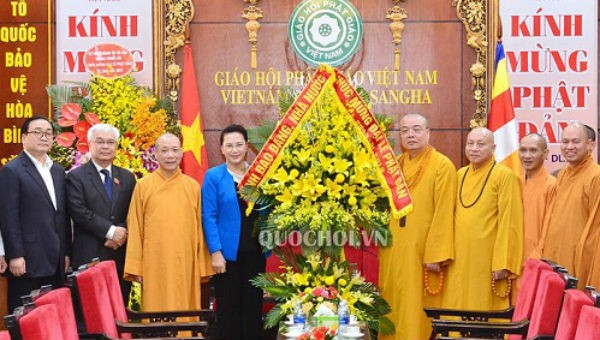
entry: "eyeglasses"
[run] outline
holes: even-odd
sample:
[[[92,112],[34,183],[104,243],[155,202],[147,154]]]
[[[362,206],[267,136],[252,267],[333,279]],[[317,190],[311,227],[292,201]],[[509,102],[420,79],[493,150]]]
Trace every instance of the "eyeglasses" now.
[[[92,141],[94,144],[110,146],[111,147],[116,145],[116,141],[114,140],[105,140],[100,139]]]
[[[35,130],[31,130],[33,131],[28,131],[27,134],[31,134],[35,136],[37,137],[35,138],[41,139],[44,137],[48,138],[49,139],[53,139],[54,137],[53,131],[47,131]]]

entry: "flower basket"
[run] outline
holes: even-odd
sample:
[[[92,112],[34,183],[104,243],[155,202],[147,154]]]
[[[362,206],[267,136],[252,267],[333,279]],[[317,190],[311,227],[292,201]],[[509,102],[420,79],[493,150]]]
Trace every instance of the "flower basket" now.
[[[47,86],[47,92],[55,108],[54,127],[57,132],[56,143],[51,151],[51,157],[67,169],[77,167],[89,160],[88,149],[87,132],[92,125],[100,123],[108,123],[118,128],[121,134],[114,164],[130,170],[139,178],[156,169],[157,165],[152,153],[152,147],[157,137],[166,132],[179,133],[179,128],[176,122],[176,117],[170,102],[157,99],[148,88],[137,85],[131,75],[118,78],[109,78],[93,77],[89,83],[71,83]]]
[[[341,99],[336,89],[329,80],[311,94],[310,84],[299,94],[288,89],[280,91],[281,120],[276,124],[268,123],[250,132],[251,142],[263,147],[242,182],[241,194],[254,206],[263,211],[257,222],[259,241],[266,252],[271,250],[284,261],[280,273],[262,273],[251,282],[277,301],[277,305],[268,313],[264,323],[266,328],[274,327],[301,306],[302,311],[312,323],[325,329],[337,329],[337,307],[341,300],[346,301],[350,312],[360,322],[366,323],[373,339],[379,334],[393,334],[395,325],[385,316],[390,310],[388,303],[380,296],[376,287],[362,277],[344,257],[343,246],[347,244],[357,246],[364,242],[363,233],[372,237],[368,240],[382,246],[391,245],[391,235],[388,226],[391,217],[389,188],[380,168],[381,154],[376,156],[368,139]],[[379,124],[370,124],[383,139],[390,119],[383,119]],[[334,314],[322,318],[314,314],[324,306]],[[296,237],[301,254],[292,252],[289,246]],[[264,167],[263,153],[274,149],[278,151],[269,156]],[[368,95],[363,91],[361,101],[368,103]],[[367,111],[366,119],[373,122],[375,118]],[[284,121],[294,128],[281,129]],[[289,118],[296,112],[300,112],[290,123]],[[329,72],[327,68],[320,67],[318,71]],[[247,178],[254,178],[251,185],[246,182]],[[305,339],[316,338],[310,332]],[[319,338],[328,332],[319,332]]]
[[[374,338],[377,331],[382,334],[388,334],[393,333],[394,327],[391,321],[385,316],[390,310],[389,304],[379,295],[376,287],[371,282],[366,282],[360,274],[352,269],[352,265],[346,261],[324,255],[318,252],[305,256],[301,254],[295,254],[288,248],[277,248],[276,253],[283,260],[282,273],[263,273],[251,281],[253,285],[262,289],[279,303],[267,314],[265,321],[265,328],[275,327],[289,315],[293,314],[295,306],[300,302],[304,313],[314,326],[337,327],[337,313],[334,317],[314,318],[314,314],[321,305],[326,306],[336,314],[338,304],[342,299],[347,302],[351,315],[355,316],[358,321],[366,323]]]

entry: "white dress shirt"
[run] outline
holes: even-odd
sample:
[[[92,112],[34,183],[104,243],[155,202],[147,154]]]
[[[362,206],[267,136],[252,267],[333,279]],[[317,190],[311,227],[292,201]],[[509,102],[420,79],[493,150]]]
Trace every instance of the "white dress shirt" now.
[[[0,256],[5,256],[5,252],[4,247],[2,236],[0,234]]]
[[[45,159],[43,163],[41,163],[34,157],[26,151],[24,151],[26,155],[30,158],[43,180],[48,192],[54,207],[57,211],[57,206],[55,190],[54,186],[51,172],[51,168],[53,164],[53,162],[48,155],[45,155]]]

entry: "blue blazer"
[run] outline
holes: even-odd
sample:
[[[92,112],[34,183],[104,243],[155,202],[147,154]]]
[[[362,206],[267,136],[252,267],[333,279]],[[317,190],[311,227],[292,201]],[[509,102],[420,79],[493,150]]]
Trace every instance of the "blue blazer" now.
[[[235,191],[233,178],[227,170],[226,165],[222,164],[208,170],[205,176],[201,192],[202,194],[202,222],[204,234],[209,251],[212,254],[220,250],[226,260],[236,262],[241,229],[241,214],[245,212],[240,212],[236,189]]]

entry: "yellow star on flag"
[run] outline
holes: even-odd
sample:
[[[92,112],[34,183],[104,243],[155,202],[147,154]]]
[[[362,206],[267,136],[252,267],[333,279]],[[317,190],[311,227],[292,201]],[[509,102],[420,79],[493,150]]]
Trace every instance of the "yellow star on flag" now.
[[[204,136],[200,128],[200,118],[198,114],[191,126],[187,126],[182,124],[181,127],[183,138],[183,152],[190,151],[193,153],[195,158],[199,165],[201,164],[201,149],[205,144]]]

